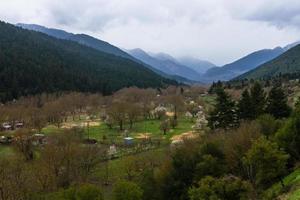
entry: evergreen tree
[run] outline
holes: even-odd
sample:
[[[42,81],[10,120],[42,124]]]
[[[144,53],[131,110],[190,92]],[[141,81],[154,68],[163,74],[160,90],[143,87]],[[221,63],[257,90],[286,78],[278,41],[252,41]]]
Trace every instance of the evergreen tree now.
[[[228,128],[236,126],[238,122],[237,121],[237,116],[235,107],[235,103],[230,97],[224,90],[223,88],[217,88],[219,89],[215,92],[217,93],[217,97],[216,101],[217,101],[215,108],[210,114],[210,115],[208,119],[208,126],[213,129],[220,128]]]
[[[284,92],[281,87],[277,86],[274,86],[269,93],[267,101],[267,112],[272,115],[276,118],[278,119],[279,118],[287,117],[289,116],[291,112],[291,108],[288,106],[287,102],[287,98]]]
[[[291,155],[291,160],[295,162],[299,160],[300,158],[300,114],[299,112],[295,112],[294,114],[285,124],[276,134],[276,140],[279,145],[287,152]]]
[[[252,105],[251,98],[248,90],[247,89],[243,91],[241,98],[238,103],[238,109],[239,119],[251,119],[253,116],[254,115]]]
[[[213,82],[208,92],[210,93],[208,94],[213,94],[217,92],[218,89],[223,88],[223,83],[219,80],[217,83]]]
[[[253,114],[252,119],[256,119],[259,116],[265,113],[266,101],[266,95],[261,85],[257,82],[256,81],[252,87],[250,92],[251,92],[250,96],[252,104],[252,110]]]

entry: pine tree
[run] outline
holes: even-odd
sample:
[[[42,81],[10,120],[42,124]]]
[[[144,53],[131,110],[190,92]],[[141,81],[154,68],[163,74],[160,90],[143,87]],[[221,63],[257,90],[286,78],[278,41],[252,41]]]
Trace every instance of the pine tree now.
[[[238,111],[239,119],[250,119],[254,116],[253,111],[251,99],[248,89],[247,89],[243,91],[241,98],[238,103]]]
[[[237,117],[235,106],[235,103],[230,97],[224,90],[223,88],[217,88],[219,89],[215,92],[217,93],[217,97],[216,101],[217,101],[215,108],[210,114],[209,118],[208,119],[208,125],[211,129],[222,128],[228,128],[236,126],[238,122]]]
[[[250,94],[251,101],[252,107],[253,111],[252,109],[253,114],[252,119],[256,119],[259,116],[265,113],[266,103],[266,95],[261,85],[257,82],[255,82],[251,89]]]
[[[284,92],[280,86],[274,86],[269,93],[267,101],[267,112],[272,115],[276,118],[282,118],[287,117],[289,116],[291,112],[291,108],[288,106],[287,102],[287,98]]]

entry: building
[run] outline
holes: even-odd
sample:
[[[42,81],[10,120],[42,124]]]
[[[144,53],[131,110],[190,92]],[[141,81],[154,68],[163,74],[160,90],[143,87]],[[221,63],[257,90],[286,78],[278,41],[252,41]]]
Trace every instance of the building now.
[[[129,146],[134,144],[134,138],[130,137],[125,137],[124,140],[124,144]]]

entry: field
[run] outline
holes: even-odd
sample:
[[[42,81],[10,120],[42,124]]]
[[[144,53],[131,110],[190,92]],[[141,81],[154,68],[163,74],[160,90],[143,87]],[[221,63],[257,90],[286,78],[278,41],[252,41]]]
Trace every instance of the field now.
[[[132,129],[129,129],[129,125],[125,125],[124,130],[126,130],[127,136],[132,137],[138,140],[142,139],[146,137],[151,137],[151,139],[159,139],[169,143],[171,137],[190,131],[191,131],[194,124],[191,120],[181,116],[178,120],[178,126],[174,129],[170,129],[165,136],[160,129],[160,120],[153,119],[149,120],[142,120],[135,122]],[[109,143],[121,142],[125,136],[125,131],[121,131],[116,126],[111,129],[104,123],[99,120],[94,120],[89,123],[89,127],[85,117],[82,117],[81,120],[74,121],[70,121],[66,123],[64,123],[62,127],[67,128],[76,127],[82,127],[85,133],[85,137],[92,139],[95,139],[99,141],[105,140],[110,142]],[[54,132],[58,132],[64,129],[62,128],[58,128],[50,124],[41,131],[47,135],[48,135]]]
[[[134,156],[128,156],[117,159],[111,160],[105,163],[102,163],[95,173],[95,177],[102,182],[102,188],[104,195],[105,199],[109,200],[112,199],[112,193],[113,187],[116,182],[121,179],[128,178],[128,174],[129,172],[133,179],[139,176],[138,173],[140,172],[135,169],[134,171],[133,166],[136,165],[135,161],[143,159],[151,159],[155,158],[156,163],[157,162],[163,162],[167,157],[168,159],[168,148],[161,148],[157,149],[141,153]],[[107,184],[103,184],[103,183],[107,181]]]

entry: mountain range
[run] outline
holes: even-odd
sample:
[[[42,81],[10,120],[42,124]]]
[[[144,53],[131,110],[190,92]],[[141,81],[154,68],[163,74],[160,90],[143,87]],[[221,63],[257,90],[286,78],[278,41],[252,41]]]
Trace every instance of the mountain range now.
[[[34,30],[61,39],[73,41],[106,53],[129,59],[145,67],[166,78],[177,80],[179,82],[188,83],[188,84],[197,82],[204,83],[210,83],[219,80],[225,81],[230,80],[250,71],[253,71],[260,66],[265,64],[283,54],[290,49],[296,46],[300,42],[293,43],[283,47],[277,47],[273,49],[265,49],[253,52],[233,62],[220,67],[216,66],[210,62],[191,57],[175,58],[165,53],[160,53],[156,54],[147,52],[141,49],[123,50],[109,43],[84,34],[75,34],[64,31],[63,30],[47,28],[39,25],[31,24],[16,24],[25,29]]]
[[[88,35],[84,34],[75,34],[67,32],[66,31],[57,29],[49,28],[42,26],[34,24],[30,24],[18,23],[16,25],[25,29],[41,32],[50,36],[60,39],[68,40],[80,43],[80,44],[91,47],[100,51],[130,59],[135,60],[133,57],[128,54],[117,47],[110,44],[110,43],[100,40]]]
[[[201,74],[197,72],[197,71],[186,66],[180,63],[174,58],[170,55],[161,53],[157,54],[147,53],[141,49],[135,49],[131,50],[126,51],[134,57],[151,66],[167,74],[181,76],[194,81],[200,81]]]
[[[182,58],[177,58],[178,62],[196,71],[200,74],[204,74],[205,72],[211,68],[216,67],[216,65],[210,62],[205,60],[201,60],[196,58],[190,57],[180,57]]]
[[[85,34],[75,34],[64,31],[64,30],[49,28],[39,25],[34,24],[30,24],[18,23],[16,25],[25,29],[31,30],[43,33],[56,38],[61,39],[73,41],[81,44],[98,50],[107,53],[122,57],[127,58],[141,64],[155,72],[160,75],[166,78],[177,80],[178,82],[191,83],[200,78],[196,76],[194,71],[184,66],[176,66],[180,65],[172,61],[169,62],[164,60],[164,64],[157,65],[157,62],[162,62],[157,60],[156,64],[152,64],[155,62],[145,62],[146,60],[140,59],[135,56],[133,56],[117,47],[109,43],[93,37]],[[176,70],[179,73],[173,73],[172,70],[167,70],[168,67],[179,68],[184,68]]]
[[[294,47],[291,47],[294,45],[290,46],[289,46],[288,50],[284,53],[278,57],[252,70],[235,78],[234,80],[251,79],[260,79],[264,78],[265,79],[272,78],[276,76],[284,75],[297,76],[297,78],[299,78],[300,70],[300,45],[298,45]]]
[[[126,58],[109,54],[69,40],[59,39],[34,31],[26,30],[4,22],[0,22],[0,99],[2,102],[23,96],[46,92],[47,93],[66,91],[99,92],[105,95],[125,87],[135,86],[143,88],[151,87],[155,88],[170,85],[176,85],[177,82],[164,78],[145,67],[141,64]]]
[[[285,52],[297,45],[300,42],[296,42],[283,47],[277,47],[273,49],[265,49],[254,52],[233,62],[229,64],[227,64],[221,67],[214,67],[208,70],[203,74],[202,79],[203,81],[208,82],[219,80],[225,81],[230,80],[242,74],[254,69],[263,64],[267,62],[276,58]]]

